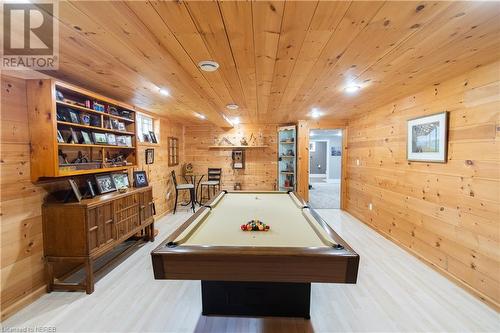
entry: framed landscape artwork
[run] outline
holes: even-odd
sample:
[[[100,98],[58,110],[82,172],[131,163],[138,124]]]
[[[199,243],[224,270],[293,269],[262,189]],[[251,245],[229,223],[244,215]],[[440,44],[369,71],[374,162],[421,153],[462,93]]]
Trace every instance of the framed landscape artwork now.
[[[408,120],[407,127],[408,131],[407,140],[407,159],[410,161],[435,162],[442,163],[446,163],[447,159],[448,131],[448,112],[443,112],[441,113],[435,114]]]

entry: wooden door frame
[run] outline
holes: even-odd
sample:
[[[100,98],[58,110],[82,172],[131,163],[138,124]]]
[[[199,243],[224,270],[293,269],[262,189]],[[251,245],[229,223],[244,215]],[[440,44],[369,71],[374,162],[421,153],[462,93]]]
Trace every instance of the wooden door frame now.
[[[340,209],[344,210],[346,205],[347,189],[347,138],[348,130],[347,121],[343,120],[334,121],[320,120],[299,120],[297,128],[297,191],[302,198],[307,201],[309,200],[309,136],[310,130],[319,129],[337,129],[342,130],[342,140],[341,181]]]

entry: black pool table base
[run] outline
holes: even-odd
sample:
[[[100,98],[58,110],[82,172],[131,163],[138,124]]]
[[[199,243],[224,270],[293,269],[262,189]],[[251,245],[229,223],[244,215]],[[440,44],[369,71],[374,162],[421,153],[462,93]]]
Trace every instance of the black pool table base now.
[[[311,283],[265,282],[239,282],[217,281],[201,281],[202,297],[202,315],[268,316],[291,317],[302,317],[306,319],[310,319],[310,305]]]

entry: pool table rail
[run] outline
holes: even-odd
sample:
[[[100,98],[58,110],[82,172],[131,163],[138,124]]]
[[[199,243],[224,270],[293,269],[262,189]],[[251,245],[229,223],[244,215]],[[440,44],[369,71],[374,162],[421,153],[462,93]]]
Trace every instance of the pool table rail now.
[[[304,203],[303,209],[307,209],[327,235],[341,246],[303,247],[222,246],[200,245],[184,245],[176,242],[177,238],[211,208],[212,203],[220,201],[220,194],[200,209],[184,223],[151,253],[155,279],[205,280],[210,281],[255,281],[278,282],[295,282],[356,283],[359,263],[359,256],[313,209],[309,208],[301,198],[296,195],[299,202]]]

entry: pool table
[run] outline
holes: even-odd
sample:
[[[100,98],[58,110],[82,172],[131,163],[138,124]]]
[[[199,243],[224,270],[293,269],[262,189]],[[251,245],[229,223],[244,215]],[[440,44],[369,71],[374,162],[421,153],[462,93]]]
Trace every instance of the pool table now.
[[[294,192],[221,191],[218,195],[200,209],[151,253],[155,279],[201,280],[202,304],[202,314],[209,315],[289,316],[309,318],[311,283],[356,283],[359,257],[335,232],[329,225]],[[268,231],[243,231],[239,226],[256,218],[271,227]]]

